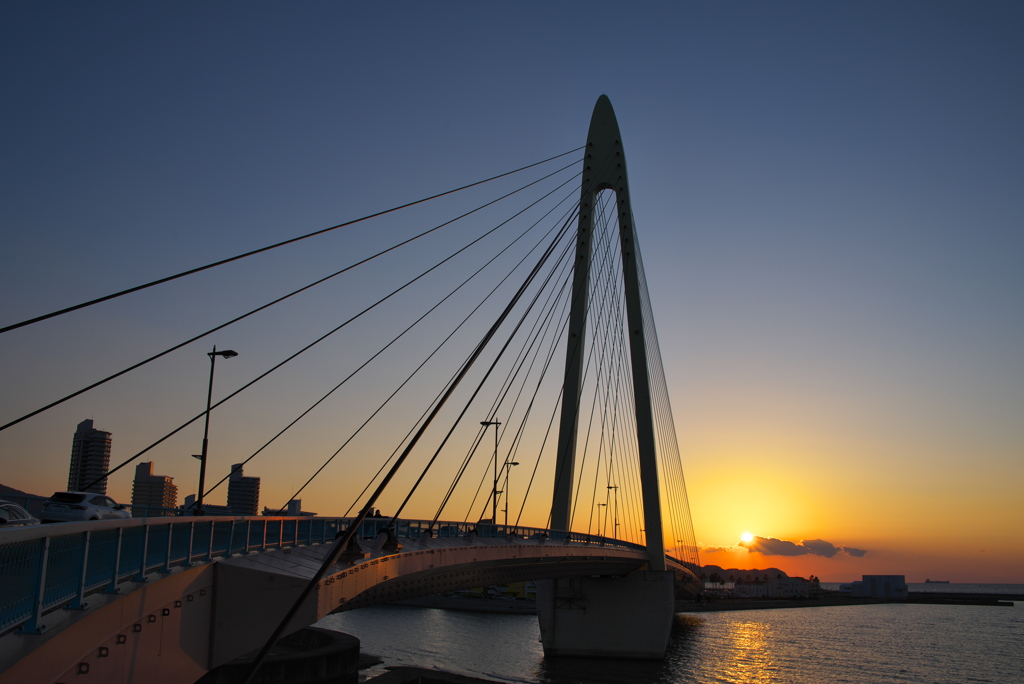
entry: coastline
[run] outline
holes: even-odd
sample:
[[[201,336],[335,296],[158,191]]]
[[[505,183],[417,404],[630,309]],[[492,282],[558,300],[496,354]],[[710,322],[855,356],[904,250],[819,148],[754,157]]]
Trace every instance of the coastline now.
[[[856,598],[824,593],[816,598],[792,599],[756,598],[730,598],[716,597],[700,602],[689,600],[676,601],[675,613],[696,613],[726,611],[868,605],[885,601],[873,598]],[[501,599],[441,596],[430,596],[393,602],[393,605],[411,607],[461,611],[515,614],[536,614],[536,602],[528,599]],[[1011,594],[950,592],[910,592],[908,598],[900,603],[967,605],[984,606],[1012,606],[1014,602],[1024,602],[1024,595]]]
[[[387,668],[387,672],[364,680],[360,679],[361,684],[504,684],[495,680],[475,678],[437,670],[407,666],[393,666]]]

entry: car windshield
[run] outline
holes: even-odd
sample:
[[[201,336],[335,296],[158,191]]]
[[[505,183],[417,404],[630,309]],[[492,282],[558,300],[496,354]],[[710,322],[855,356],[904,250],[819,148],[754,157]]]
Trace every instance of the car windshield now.
[[[115,507],[116,503],[112,500],[104,496],[95,496],[89,502],[97,506],[111,508]]]
[[[85,495],[68,492],[57,492],[48,500],[58,503],[80,503],[85,499]]]

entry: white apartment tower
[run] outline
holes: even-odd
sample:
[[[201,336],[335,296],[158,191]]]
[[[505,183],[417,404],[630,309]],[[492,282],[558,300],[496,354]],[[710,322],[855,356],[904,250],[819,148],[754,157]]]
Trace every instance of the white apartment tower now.
[[[231,468],[228,486],[227,505],[234,515],[241,516],[257,516],[258,512],[260,481],[259,477],[243,476],[242,464],[234,464]]]
[[[68,486],[68,491],[87,491],[106,495],[106,475],[108,471],[111,451],[111,433],[94,429],[93,420],[89,419],[79,423],[73,439]]]

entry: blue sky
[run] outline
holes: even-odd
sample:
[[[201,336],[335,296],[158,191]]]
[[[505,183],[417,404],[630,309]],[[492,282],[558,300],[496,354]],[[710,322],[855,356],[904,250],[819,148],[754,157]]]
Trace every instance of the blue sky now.
[[[1024,12],[1017,3],[875,2],[847,3],[466,3],[7,3],[0,7],[1,117],[2,325],[499,173],[582,145],[594,100],[606,92],[616,108],[629,162],[633,201],[680,434],[698,537],[710,546],[726,545],[738,492],[788,473],[822,521],[855,520],[867,500],[893,520],[913,517],[901,536],[850,522],[814,534],[859,548],[940,548],[952,501],[968,502],[990,551],[1024,557],[1022,542],[999,541],[1024,524],[1015,486],[1023,474],[1024,272],[1024,134]],[[103,371],[314,274],[385,237],[356,231],[220,274],[0,336],[3,422],[96,378]],[[0,433],[0,482],[40,493],[63,488],[73,425],[87,416],[115,434],[115,461],[146,440],[142,427],[201,408],[207,343],[196,343],[193,361],[168,362],[143,377]],[[185,455],[157,454],[157,467],[189,492],[195,467]],[[797,524],[767,516],[763,537],[800,538]],[[210,341],[252,350],[250,329]],[[111,488],[127,500],[129,475]],[[771,493],[763,491],[755,505],[771,508]],[[239,381],[224,364],[224,387]],[[331,508],[325,493],[312,506]]]

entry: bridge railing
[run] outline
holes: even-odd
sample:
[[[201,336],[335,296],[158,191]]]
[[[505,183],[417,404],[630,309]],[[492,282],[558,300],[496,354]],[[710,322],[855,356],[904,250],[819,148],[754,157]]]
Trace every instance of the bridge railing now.
[[[84,608],[86,596],[98,591],[117,592],[119,584],[130,581],[142,581],[147,573],[169,571],[172,567],[193,565],[236,554],[332,541],[346,521],[336,518],[184,518],[178,517],[54,524],[6,530],[0,536],[0,634],[20,625],[22,632],[41,633],[45,628],[41,621],[43,614],[57,607]]]
[[[19,627],[22,633],[44,632],[43,615],[56,608],[85,609],[87,596],[97,592],[117,593],[119,584],[144,581],[146,574],[208,562],[233,555],[328,542],[352,525],[351,518],[288,517],[160,517],[29,526],[0,532],[0,634]],[[567,542],[643,550],[638,544],[591,535],[517,526],[494,525],[490,523],[436,522],[425,520],[397,520],[393,532],[399,538],[443,537],[514,538]],[[375,538],[391,524],[391,518],[368,518],[361,523],[359,534],[364,539]]]

